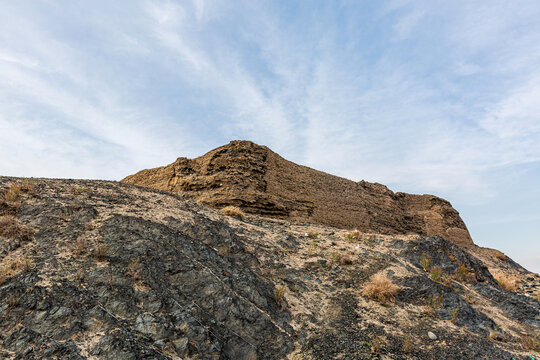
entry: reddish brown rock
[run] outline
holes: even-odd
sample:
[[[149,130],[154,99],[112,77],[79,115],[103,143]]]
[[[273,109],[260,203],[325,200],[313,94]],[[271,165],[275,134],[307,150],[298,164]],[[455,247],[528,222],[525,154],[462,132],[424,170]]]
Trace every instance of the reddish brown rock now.
[[[363,181],[356,182],[319,171],[287,161],[266,147],[247,141],[235,141],[215,149],[196,159],[179,158],[170,165],[141,171],[122,180],[123,182],[166,191],[189,197],[215,208],[234,205],[249,213],[301,222],[313,222],[332,226],[382,234],[403,234],[440,235],[462,246],[473,244],[469,233],[459,214],[448,201],[431,195],[415,195],[391,191],[385,185]]]

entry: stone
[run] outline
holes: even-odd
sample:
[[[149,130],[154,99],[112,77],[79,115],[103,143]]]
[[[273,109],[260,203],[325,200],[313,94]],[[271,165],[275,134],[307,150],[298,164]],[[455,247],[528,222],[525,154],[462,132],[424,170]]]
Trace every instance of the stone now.
[[[432,340],[437,340],[437,336],[433,333],[434,332],[428,331],[428,333],[427,333],[429,338]]]

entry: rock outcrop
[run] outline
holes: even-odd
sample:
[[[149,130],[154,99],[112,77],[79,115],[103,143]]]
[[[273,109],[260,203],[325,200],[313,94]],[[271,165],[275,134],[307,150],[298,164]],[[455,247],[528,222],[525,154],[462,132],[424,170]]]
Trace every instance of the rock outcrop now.
[[[179,158],[170,165],[141,171],[125,178],[122,182],[166,191],[192,198],[201,203],[217,208],[234,205],[249,213],[299,222],[309,222],[382,234],[416,234],[425,236],[440,235],[461,246],[473,245],[469,232],[459,214],[448,201],[431,195],[413,195],[399,192],[395,194],[384,185],[364,181],[356,182],[319,171],[287,161],[266,147],[247,141],[233,141],[227,145],[215,149],[196,159]]]
[[[53,359],[212,359],[216,360],[291,359],[505,359],[539,356],[540,303],[532,296],[503,289],[494,278],[490,268],[462,248],[440,236],[384,235],[367,232],[360,233],[316,224],[303,224],[253,215],[238,219],[171,193],[108,181],[37,179],[26,184],[23,179],[0,177],[0,198],[8,189],[21,189],[0,206],[0,358],[12,360]],[[396,288],[389,302],[381,303],[364,292],[374,275],[385,277]],[[539,277],[517,267],[511,271],[530,289]],[[503,267],[513,265],[508,258]]]

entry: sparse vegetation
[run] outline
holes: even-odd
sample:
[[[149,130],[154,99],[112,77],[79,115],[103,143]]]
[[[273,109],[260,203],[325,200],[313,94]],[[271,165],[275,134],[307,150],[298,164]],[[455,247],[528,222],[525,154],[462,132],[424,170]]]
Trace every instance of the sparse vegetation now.
[[[81,269],[83,268],[79,269],[75,275],[75,279],[78,283],[82,283],[84,280],[86,275],[83,269]]]
[[[245,215],[245,213],[239,208],[235,206],[227,206],[223,208],[222,207],[221,212],[226,215],[235,217],[240,219],[244,219]]]
[[[35,189],[35,181],[32,177],[31,179],[24,179],[22,182],[20,187],[23,192],[30,194],[35,194],[36,190]]]
[[[407,334],[403,340],[402,348],[402,352],[405,354],[409,354],[412,352],[413,348],[413,343],[412,338],[410,334]]]
[[[503,273],[504,272],[496,272],[493,274],[495,279],[498,283],[500,287],[506,290],[511,291],[516,291],[519,280],[517,277]]]
[[[467,278],[468,273],[468,269],[466,265],[462,264],[461,264],[456,271],[455,276],[455,278],[459,281],[465,281]]]
[[[420,263],[422,267],[425,272],[428,272],[430,267],[430,258],[425,255],[427,254],[423,253],[422,252]]]
[[[33,240],[34,235],[34,231],[29,227],[20,223],[20,221],[13,217],[8,215],[4,216],[0,216],[0,236],[10,239],[18,238],[24,241],[29,241]]]
[[[341,258],[341,254],[337,252],[332,252],[331,255],[331,260],[335,263],[340,263]]]
[[[383,336],[374,336],[371,340],[371,349],[374,354],[379,354],[380,352],[383,348],[386,342],[386,338]]]
[[[8,257],[4,258],[0,264],[0,285],[8,278],[18,274],[22,272],[28,272],[32,271],[35,267],[35,263],[31,258],[25,255],[18,257]]]
[[[94,250],[92,255],[96,260],[101,261],[105,260],[110,251],[110,246],[106,244],[102,243],[99,243],[95,245]]]
[[[428,314],[433,315],[438,311],[440,310],[443,304],[444,298],[444,294],[442,294],[438,296],[434,295],[428,298],[426,301],[425,311],[424,312]]]
[[[310,244],[309,249],[309,253],[312,254],[317,250],[318,245],[318,241],[317,239],[313,239]]]
[[[5,201],[9,203],[16,203],[20,201],[21,193],[21,189],[19,185],[15,183],[11,183],[4,195],[5,197]]]
[[[383,304],[385,304],[394,300],[395,296],[399,291],[400,287],[396,285],[388,278],[382,274],[374,274],[370,279],[369,283],[362,288],[362,294],[367,297],[375,300]]]
[[[306,233],[307,235],[307,237],[312,239],[316,239],[318,238],[320,234],[317,232],[310,230]]]
[[[354,231],[349,233],[348,233],[344,236],[344,240],[351,243],[357,242],[360,238],[361,233],[357,230]]]
[[[274,291],[274,295],[276,303],[284,310],[286,308],[284,296],[286,291],[284,286],[277,286]]]
[[[84,186],[80,186],[72,185],[70,188],[70,192],[75,195],[80,195],[88,191],[89,190],[88,188]]]
[[[457,306],[453,311],[451,315],[451,320],[454,324],[457,320],[459,315],[460,307],[461,306]]]
[[[442,270],[441,268],[437,267],[432,267],[430,271],[430,277],[433,281],[438,282],[441,280],[443,271]]]
[[[128,266],[127,271],[128,269],[128,274],[136,281],[140,280],[141,276],[140,271],[140,258],[136,258],[131,261]]]
[[[494,254],[495,257],[500,260],[505,261],[507,260],[507,258],[505,254],[500,251],[496,250],[493,250]]]
[[[340,264],[343,265],[349,265],[353,264],[354,261],[352,257],[348,256],[341,256],[340,259]]]
[[[86,240],[83,236],[79,236],[73,244],[71,248],[72,252],[75,256],[75,257],[79,257],[86,253],[87,251],[87,244]]]
[[[253,351],[251,352],[247,355],[245,359],[248,360],[257,360],[258,358],[256,352]]]
[[[523,349],[533,351],[540,351],[540,335],[538,334],[537,334],[533,336],[527,335],[525,335],[521,337],[521,344],[523,348]]]
[[[229,255],[230,251],[230,250],[229,246],[228,246],[224,244],[223,246],[222,244],[218,250],[218,255],[222,257],[227,257]]]

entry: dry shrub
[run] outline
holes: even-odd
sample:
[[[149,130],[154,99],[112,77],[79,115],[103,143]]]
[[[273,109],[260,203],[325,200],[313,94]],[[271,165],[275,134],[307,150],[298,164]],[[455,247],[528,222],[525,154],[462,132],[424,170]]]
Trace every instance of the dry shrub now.
[[[315,239],[317,239],[318,238],[320,234],[318,232],[311,230],[309,230],[306,234],[308,238]]]
[[[32,194],[32,195],[36,193],[35,186],[35,180],[33,179],[24,179],[22,182],[20,187],[23,192],[30,194]]]
[[[33,240],[34,232],[31,228],[27,226],[22,224],[15,218],[11,216],[0,216],[0,235],[9,239],[13,239],[18,238],[24,241],[29,241]]]
[[[363,287],[362,292],[363,295],[384,304],[394,300],[395,296],[399,291],[400,287],[392,283],[392,281],[383,274],[375,274],[370,278],[370,282]]]
[[[71,248],[73,254],[77,257],[81,256],[87,252],[87,243],[86,239],[82,236],[79,236],[73,244]]]
[[[234,206],[228,206],[221,209],[221,212],[226,215],[236,217],[240,219],[242,219],[245,217],[245,213],[239,208]]]
[[[521,337],[521,343],[522,347],[526,350],[535,351],[539,352],[540,350],[540,334],[539,336],[538,334],[533,336],[525,335]]]
[[[7,203],[15,203],[20,201],[21,193],[21,189],[18,184],[14,183],[11,183],[4,196]]]
[[[110,246],[106,244],[101,243],[97,243],[95,247],[93,252],[93,256],[96,260],[101,261],[105,260],[110,251]]]
[[[341,256],[339,261],[341,265],[349,265],[353,264],[354,261],[352,257],[348,256]]]
[[[517,277],[503,273],[504,272],[496,272],[493,274],[495,279],[498,283],[500,287],[506,290],[514,292],[517,290],[517,286],[519,282],[519,280]]]

